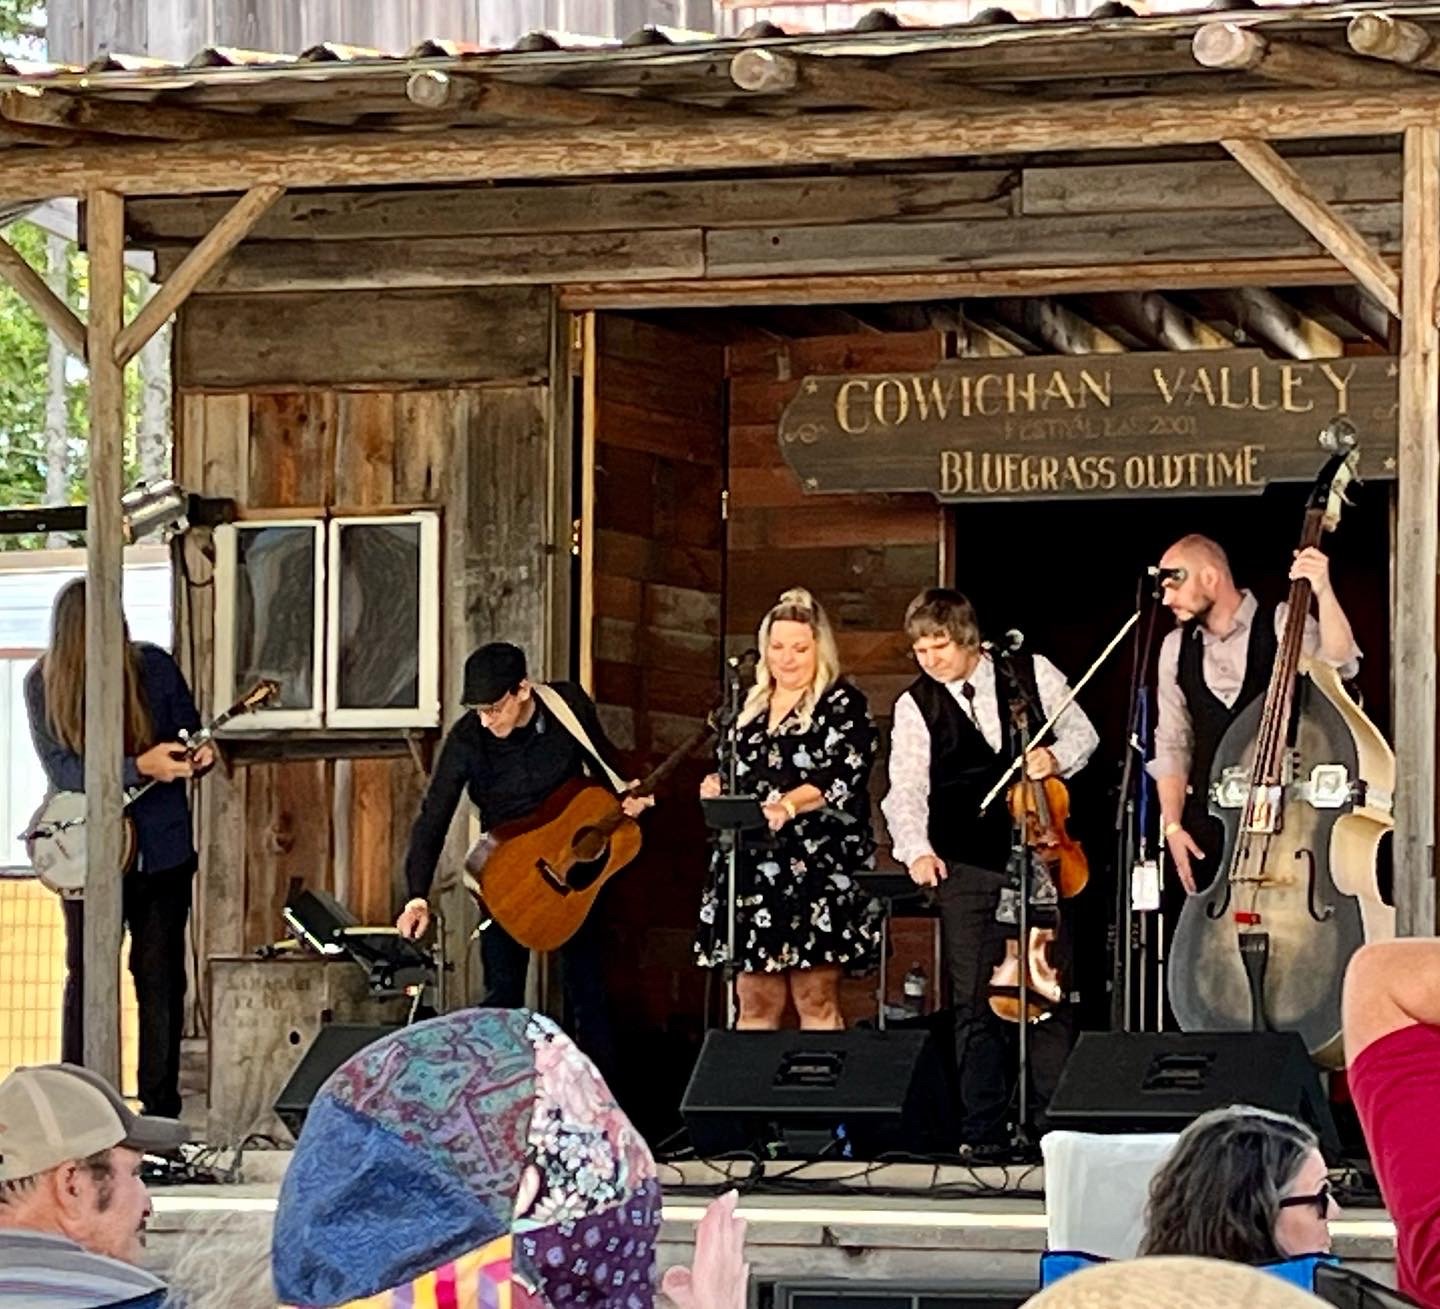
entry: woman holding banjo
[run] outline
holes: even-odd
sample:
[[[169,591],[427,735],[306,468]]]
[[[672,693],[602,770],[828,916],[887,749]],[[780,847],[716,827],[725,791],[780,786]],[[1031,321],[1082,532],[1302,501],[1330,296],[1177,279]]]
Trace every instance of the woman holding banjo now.
[[[146,1114],[173,1118],[180,1115],[179,1062],[186,985],[185,934],[197,862],[185,779],[202,774],[213,764],[213,750],[206,744],[191,756],[180,737],[202,726],[189,687],[171,655],[151,644],[131,642],[127,628],[124,635],[124,785],[127,791],[156,782],[126,810],[134,829],[133,867],[123,870],[123,917],[131,939],[129,962],[139,1006],[138,1090]],[[51,645],[25,678],[25,698],[35,749],[52,791],[84,791],[86,581],[77,578],[61,589],[53,607]],[[83,1064],[83,898],[61,898],[66,930],[66,975],[62,1019],[62,1060]]]

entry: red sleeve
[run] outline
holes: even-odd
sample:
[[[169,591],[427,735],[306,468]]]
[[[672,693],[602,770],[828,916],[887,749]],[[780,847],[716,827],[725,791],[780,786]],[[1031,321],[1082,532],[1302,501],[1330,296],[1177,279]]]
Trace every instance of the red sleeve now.
[[[1440,1307],[1440,1134],[1435,1131],[1436,1106],[1440,1104],[1440,1026],[1414,1025],[1386,1035],[1364,1049],[1349,1070],[1349,1084],[1386,1205],[1396,1226],[1399,1289],[1427,1306]]]

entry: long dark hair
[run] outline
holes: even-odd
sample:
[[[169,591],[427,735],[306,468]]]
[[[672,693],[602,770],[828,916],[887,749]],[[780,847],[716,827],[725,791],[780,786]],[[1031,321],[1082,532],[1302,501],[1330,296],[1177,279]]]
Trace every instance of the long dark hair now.
[[[1152,1179],[1146,1213],[1146,1231],[1139,1250],[1140,1255],[1194,1255],[1254,1264],[1284,1258],[1273,1237],[1281,1198],[1318,1142],[1311,1128],[1288,1116],[1251,1106],[1237,1105],[1201,1114],[1180,1136],[1173,1151]]]
[[[76,755],[83,755],[85,735],[86,580],[77,578],[66,584],[57,595],[53,608],[51,644],[40,662],[48,724],[55,738]],[[127,625],[124,629],[124,747],[127,755],[139,755],[155,743],[153,721],[142,683],[139,652],[130,639]]]

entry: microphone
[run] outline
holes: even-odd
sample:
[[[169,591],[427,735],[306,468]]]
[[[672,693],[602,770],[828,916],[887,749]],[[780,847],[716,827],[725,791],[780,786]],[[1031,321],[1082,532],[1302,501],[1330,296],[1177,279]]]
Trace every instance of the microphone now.
[[[743,685],[752,685],[755,680],[755,673],[761,657],[759,650],[752,647],[737,655],[729,657],[726,662],[727,676],[735,678]]]
[[[1168,583],[1181,584],[1188,578],[1188,569],[1182,566],[1176,567],[1164,567],[1157,565],[1148,565],[1145,571],[1146,575],[1152,579],[1151,599],[1159,600]]]
[[[987,652],[1005,654],[1014,654],[1024,647],[1025,638],[1024,633],[1018,629],[1013,628],[1007,630],[1000,641],[985,640],[981,642],[981,648]]]

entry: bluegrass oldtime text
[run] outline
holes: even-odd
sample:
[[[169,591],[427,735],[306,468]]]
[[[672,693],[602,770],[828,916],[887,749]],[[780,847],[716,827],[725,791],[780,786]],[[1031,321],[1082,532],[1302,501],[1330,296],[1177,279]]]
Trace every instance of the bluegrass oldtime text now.
[[[1313,478],[1316,433],[1333,417],[1348,417],[1364,434],[1364,476],[1394,477],[1397,430],[1397,362],[1386,356],[1303,361],[1273,360],[1254,350],[1184,354],[1143,354],[974,361],[942,365],[928,372],[807,377],[780,419],[780,449],[807,491],[929,491],[944,500],[1258,492],[1271,482]]]

